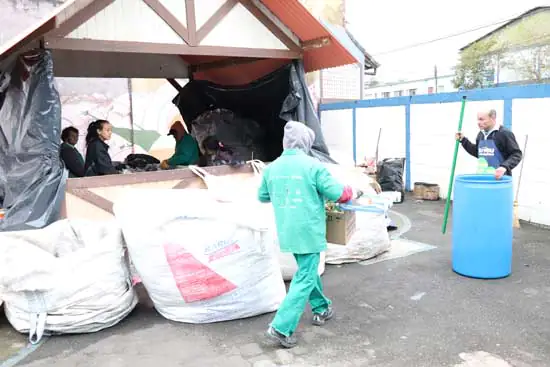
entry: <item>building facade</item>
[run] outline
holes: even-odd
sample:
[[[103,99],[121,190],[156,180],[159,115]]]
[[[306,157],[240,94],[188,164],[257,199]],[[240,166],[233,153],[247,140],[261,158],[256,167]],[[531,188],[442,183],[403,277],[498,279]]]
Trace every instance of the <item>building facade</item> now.
[[[371,84],[367,83],[365,87],[364,99],[371,99],[384,98],[419,95],[424,94],[430,94],[452,92],[457,90],[453,84],[454,75],[446,75],[436,78],[434,77],[416,80],[379,84],[375,86]]]
[[[488,57],[490,66],[486,73],[491,85],[498,86],[510,84],[545,83],[550,80],[550,6],[533,8],[467,45],[461,48],[460,52],[478,53],[482,57]]]

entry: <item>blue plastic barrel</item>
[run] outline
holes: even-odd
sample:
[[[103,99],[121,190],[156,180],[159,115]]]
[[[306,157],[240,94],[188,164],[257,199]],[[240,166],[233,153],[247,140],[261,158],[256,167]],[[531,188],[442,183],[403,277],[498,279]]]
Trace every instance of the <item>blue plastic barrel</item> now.
[[[452,222],[452,265],[455,272],[462,275],[475,278],[491,279],[502,278],[511,274],[512,266],[513,216],[513,181],[511,177],[505,176],[499,180],[495,179],[493,175],[461,175],[456,177],[454,191]]]

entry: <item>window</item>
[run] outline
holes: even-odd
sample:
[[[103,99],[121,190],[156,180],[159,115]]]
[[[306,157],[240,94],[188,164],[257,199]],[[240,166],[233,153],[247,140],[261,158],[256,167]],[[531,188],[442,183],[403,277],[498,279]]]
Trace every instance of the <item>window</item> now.
[[[394,97],[399,97],[403,95],[403,91],[401,90],[397,91],[394,91]]]
[[[428,87],[428,94],[433,94],[434,92],[434,87]]]
[[[443,85],[439,85],[438,88],[438,92],[440,93],[444,92],[445,89]]]
[[[417,89],[409,89],[409,96],[413,96],[417,94]]]
[[[390,92],[382,92],[382,97],[385,98],[389,98],[390,96]]]

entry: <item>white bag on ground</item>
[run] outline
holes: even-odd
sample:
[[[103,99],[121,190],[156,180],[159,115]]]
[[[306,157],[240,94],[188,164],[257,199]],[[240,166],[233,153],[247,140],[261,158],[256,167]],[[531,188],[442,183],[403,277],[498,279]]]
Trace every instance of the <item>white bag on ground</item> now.
[[[122,227],[130,256],[157,310],[168,319],[181,322],[196,323],[206,323],[245,318],[277,310],[286,294],[277,259],[277,248],[265,222],[254,209],[246,205],[217,202],[207,190],[127,190],[124,196],[115,203],[114,210],[117,219]],[[145,196],[149,199],[148,215],[143,215],[143,205],[138,199]]]
[[[348,185],[355,189],[359,189],[367,196],[375,196],[376,192],[372,186],[373,180],[369,176],[364,173],[364,169],[355,167],[349,167],[333,164],[325,163],[324,165],[333,177],[340,183],[344,185]]]
[[[208,191],[214,200],[224,203],[238,203],[258,201],[257,196],[257,191],[261,182],[255,175],[249,174],[234,174],[218,176],[211,174],[202,168],[197,166],[188,166],[188,168],[200,178],[201,178],[208,189]],[[256,173],[263,167],[263,162],[256,160],[248,162]]]
[[[339,264],[363,261],[379,255],[389,250],[391,245],[390,238],[387,229],[387,224],[386,217],[384,212],[378,213],[358,212],[356,214],[356,231],[349,242],[346,246],[333,244],[328,244],[326,255],[326,264]]]
[[[137,298],[132,288],[123,255],[123,240],[121,231],[114,222],[99,224],[95,222],[62,220],[42,229],[17,232],[0,232],[0,293],[3,299],[6,316],[14,328],[20,332],[29,334],[31,343],[38,343],[43,335],[56,334],[94,332],[115,325],[130,313],[137,303]]]

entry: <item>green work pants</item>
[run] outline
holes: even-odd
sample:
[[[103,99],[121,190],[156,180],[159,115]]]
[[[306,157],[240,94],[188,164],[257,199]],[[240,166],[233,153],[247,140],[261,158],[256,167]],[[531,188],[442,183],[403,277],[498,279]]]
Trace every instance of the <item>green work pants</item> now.
[[[313,253],[311,254],[294,254],[298,267],[298,269],[291,282],[287,295],[283,301],[272,322],[271,325],[276,331],[286,336],[292,335],[297,327],[306,305],[309,300],[313,313],[319,314],[326,311],[331,302],[323,293],[321,280],[318,274],[318,269],[320,258],[320,253]]]

